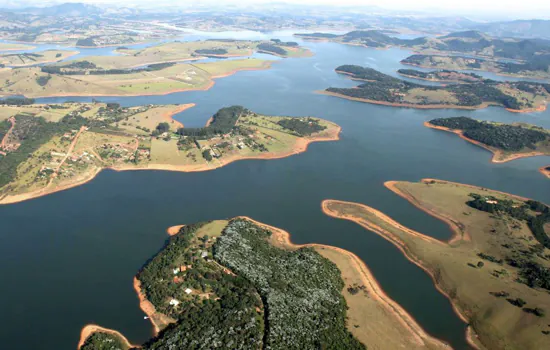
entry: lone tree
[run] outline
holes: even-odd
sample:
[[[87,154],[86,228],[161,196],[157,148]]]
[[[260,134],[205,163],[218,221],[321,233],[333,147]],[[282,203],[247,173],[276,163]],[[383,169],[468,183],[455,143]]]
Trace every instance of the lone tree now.
[[[165,132],[168,132],[170,128],[170,125],[166,122],[161,122],[163,123],[159,123],[156,128],[158,130],[159,134],[161,134]]]

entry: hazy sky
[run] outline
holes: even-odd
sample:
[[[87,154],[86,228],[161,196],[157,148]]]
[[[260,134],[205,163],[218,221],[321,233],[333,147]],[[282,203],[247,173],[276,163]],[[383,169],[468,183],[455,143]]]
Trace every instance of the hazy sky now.
[[[159,0],[155,1],[147,0],[0,0],[0,6],[4,5],[20,7],[25,4],[43,6],[47,3],[80,2],[95,4],[112,4],[118,6],[147,6],[172,4],[176,6],[199,3],[216,5],[217,4],[263,4],[275,2],[283,2],[313,5],[317,4],[337,6],[349,5],[356,6],[362,6],[375,5],[383,8],[395,10],[428,10],[432,12],[445,12],[445,14],[469,15],[477,17],[481,14],[493,13],[504,14],[515,17],[550,18],[550,0],[453,0],[449,1],[433,0],[393,0],[389,1],[371,0]]]

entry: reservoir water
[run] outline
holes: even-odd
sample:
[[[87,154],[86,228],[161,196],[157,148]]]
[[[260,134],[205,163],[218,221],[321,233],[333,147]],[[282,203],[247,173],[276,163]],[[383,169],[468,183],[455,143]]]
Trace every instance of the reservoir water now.
[[[466,326],[454,313],[448,300],[436,290],[428,275],[404,258],[400,251],[380,237],[350,222],[330,218],[321,213],[320,202],[328,198],[360,202],[378,209],[411,228],[443,240],[452,234],[446,225],[421,211],[383,187],[383,182],[389,180],[415,181],[428,177],[473,184],[550,202],[550,182],[537,171],[538,167],[550,164],[550,157],[526,158],[503,164],[490,163],[491,154],[450,134],[423,127],[422,123],[434,117],[466,115],[479,119],[508,122],[522,121],[550,128],[550,112],[517,114],[493,107],[478,111],[438,110],[419,110],[371,105],[314,93],[329,86],[353,86],[357,83],[335,73],[334,68],[343,64],[367,65],[393,75],[402,66],[398,62],[412,53],[400,49],[376,50],[338,44],[305,42],[316,53],[312,58],[280,59],[270,70],[243,72],[218,80],[211,90],[138,97],[100,97],[101,101],[118,102],[124,105],[179,103],[197,103],[195,107],[178,114],[176,118],[189,127],[200,126],[221,107],[237,104],[267,115],[315,116],[333,121],[342,126],[341,141],[311,144],[307,152],[284,159],[239,161],[211,172],[185,173],[159,171],[102,172],[92,181],[80,187],[24,202],[0,207],[0,343],[4,349],[75,349],[82,326],[93,323],[120,331],[134,343],[142,343],[151,336],[152,328],[143,317],[131,280],[142,265],[160,249],[167,237],[165,230],[172,225],[244,215],[288,231],[296,243],[313,242],[334,245],[352,251],[364,260],[389,296],[405,308],[428,333],[448,342],[456,349],[467,349],[464,334]],[[292,39],[288,33],[263,34],[248,32],[247,37]],[[93,98],[40,98],[38,102],[89,101]],[[192,39],[203,38],[200,33],[193,33]]]

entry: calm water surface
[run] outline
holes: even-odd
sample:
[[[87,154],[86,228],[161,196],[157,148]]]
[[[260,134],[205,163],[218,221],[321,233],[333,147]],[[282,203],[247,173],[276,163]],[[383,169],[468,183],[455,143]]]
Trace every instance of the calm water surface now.
[[[360,202],[379,209],[405,225],[439,239],[447,239],[451,234],[446,225],[422,212],[383,187],[383,182],[389,180],[415,181],[429,177],[474,184],[550,202],[550,183],[536,169],[550,163],[550,157],[527,158],[503,164],[490,163],[491,154],[452,135],[423,127],[421,123],[434,117],[465,115],[480,119],[508,122],[523,121],[550,128],[550,112],[531,114],[512,114],[501,108],[489,108],[479,111],[425,110],[386,107],[354,102],[313,93],[329,86],[355,86],[354,82],[334,73],[334,67],[343,64],[367,65],[393,75],[401,66],[398,62],[411,53],[400,49],[377,50],[327,43],[305,43],[317,54],[311,58],[279,60],[270,70],[243,72],[217,81],[211,90],[154,96],[99,99],[128,105],[194,102],[198,105],[176,116],[187,126],[200,126],[221,107],[238,104],[267,115],[316,116],[336,122],[343,127],[340,142],[312,143],[307,152],[284,159],[240,161],[210,172],[186,173],[155,171],[118,172],[104,171],[86,185],[26,202],[0,207],[0,311],[0,344],[7,349],[75,349],[82,325],[93,323],[119,330],[135,343],[146,341],[151,335],[151,326],[143,317],[132,284],[132,278],[145,261],[160,249],[167,237],[165,231],[171,225],[245,215],[289,231],[296,243],[314,242],[333,245],[352,251],[365,261],[388,294],[407,310],[431,334],[450,343],[457,349],[468,348],[464,339],[465,324],[453,313],[450,303],[434,287],[428,275],[407,260],[392,244],[352,223],[327,217],[320,210],[321,200],[329,198]],[[255,34],[239,32],[239,37],[291,39],[290,33]],[[39,102],[88,101],[92,98],[47,98]],[[199,33],[194,33],[191,38],[205,38]],[[224,33],[216,37],[236,35]]]

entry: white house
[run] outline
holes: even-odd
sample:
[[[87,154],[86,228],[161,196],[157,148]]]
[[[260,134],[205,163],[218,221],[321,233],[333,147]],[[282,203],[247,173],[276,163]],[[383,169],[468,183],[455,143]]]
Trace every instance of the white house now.
[[[179,305],[180,302],[176,299],[171,299],[169,303],[170,305],[175,306]]]
[[[185,293],[189,295],[190,294],[192,293],[192,289],[188,288],[186,288],[185,291]]]

